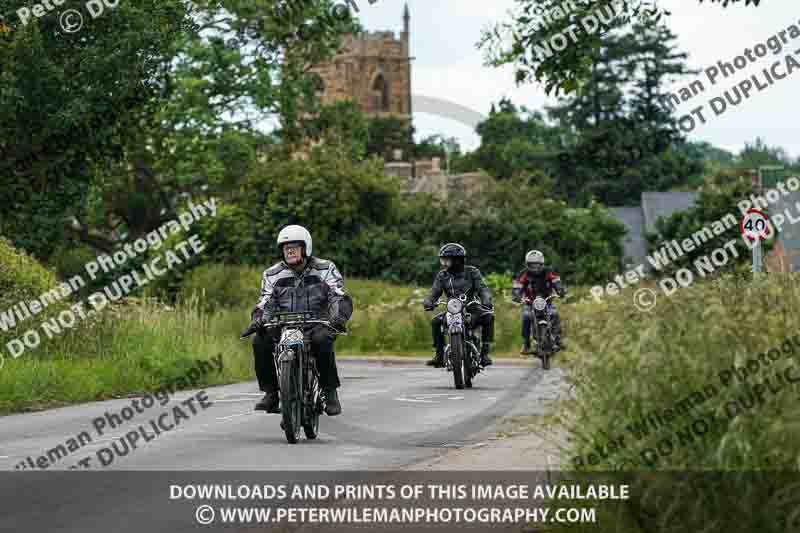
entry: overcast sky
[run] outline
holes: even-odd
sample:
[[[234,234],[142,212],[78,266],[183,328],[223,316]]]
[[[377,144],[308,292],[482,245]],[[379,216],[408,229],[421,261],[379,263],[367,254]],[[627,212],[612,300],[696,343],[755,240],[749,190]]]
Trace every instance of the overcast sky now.
[[[412,89],[413,94],[446,99],[484,114],[488,113],[490,104],[506,96],[516,104],[535,109],[554,103],[539,84],[515,87],[512,68],[483,67],[483,53],[476,48],[482,28],[495,22],[508,19],[507,13],[515,4],[514,0],[408,0],[411,16]],[[800,38],[792,41],[777,56],[772,53],[712,86],[704,72],[686,79],[685,84],[700,78],[707,90],[678,108],[678,116],[688,113],[693,108],[703,104],[708,123],[697,126],[689,136],[693,140],[704,140],[734,152],[740,150],[746,142],[761,136],[770,144],[782,147],[793,157],[800,157],[800,140],[797,109],[800,92],[800,70],[762,91],[753,90],[749,99],[717,116],[709,109],[708,101],[713,97],[723,96],[725,89],[755,74],[766,83],[762,70],[780,59],[779,73],[786,73],[785,55],[790,54],[800,62]],[[797,0],[766,0],[757,8],[734,5],[724,9],[707,1],[700,4],[695,0],[660,0],[659,5],[673,11],[667,23],[678,38],[679,49],[689,54],[688,64],[691,68],[704,69],[722,60],[730,62],[739,54],[794,24],[800,25]],[[371,6],[367,0],[357,0],[363,25],[369,30],[402,30],[403,0],[379,0]],[[471,128],[452,120],[423,113],[415,113],[415,123],[421,136],[438,133],[457,137],[464,148],[471,150],[478,146],[479,138]]]

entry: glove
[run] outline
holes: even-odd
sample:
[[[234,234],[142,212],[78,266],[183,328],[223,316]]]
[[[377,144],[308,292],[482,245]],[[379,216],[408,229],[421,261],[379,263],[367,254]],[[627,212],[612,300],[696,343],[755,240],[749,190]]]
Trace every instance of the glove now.
[[[493,303],[489,302],[489,303],[482,304],[484,305],[482,306],[491,311],[494,308]]]
[[[335,317],[331,319],[331,326],[335,329],[340,331],[344,331],[346,328],[347,320],[344,319],[340,317]]]
[[[257,307],[251,312],[251,322],[254,323],[261,323],[264,315],[264,311]]]
[[[429,299],[425,298],[422,303],[423,305],[424,310],[429,311],[433,310],[435,308],[432,304]]]

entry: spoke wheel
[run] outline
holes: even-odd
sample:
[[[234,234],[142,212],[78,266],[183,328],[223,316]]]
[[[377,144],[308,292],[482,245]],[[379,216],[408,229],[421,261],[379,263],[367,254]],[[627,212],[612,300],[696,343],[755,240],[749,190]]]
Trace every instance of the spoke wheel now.
[[[304,408],[306,413],[303,426],[304,431],[307,439],[312,440],[318,438],[319,427],[321,399],[319,387],[315,377],[312,372],[309,372],[309,382],[313,384]]]
[[[300,382],[300,373],[297,367],[298,359],[290,361],[281,362],[281,384],[280,382],[281,395],[282,427],[284,430],[287,440],[291,444],[296,444],[298,441],[301,423],[302,409],[302,388]]]
[[[464,343],[463,334],[455,333],[450,336],[450,357],[452,365],[455,389],[464,389]]]

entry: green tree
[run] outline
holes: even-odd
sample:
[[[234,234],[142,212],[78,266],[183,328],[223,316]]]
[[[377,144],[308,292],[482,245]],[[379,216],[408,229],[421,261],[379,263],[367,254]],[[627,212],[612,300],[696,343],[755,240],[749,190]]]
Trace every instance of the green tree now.
[[[83,215],[95,168],[111,165],[122,158],[122,139],[129,128],[136,128],[135,115],[153,98],[157,98],[163,89],[158,74],[160,68],[173,57],[176,39],[193,25],[185,3],[178,0],[145,0],[135,3],[123,3],[99,17],[78,33],[66,33],[60,29],[58,16],[52,13],[18,25],[10,32],[0,35],[0,175],[4,176],[0,194],[0,233],[13,240],[15,245],[44,259],[65,235],[70,217]],[[7,13],[12,3],[0,1],[0,12]]]
[[[393,160],[393,150],[398,149],[402,150],[403,158],[407,160],[414,150],[413,139],[413,126],[409,127],[408,123],[396,117],[374,117],[369,120],[368,131],[367,154],[372,155],[377,155],[386,160]]]
[[[288,154],[309,138],[307,117],[320,111],[316,85],[318,78],[309,67],[331,56],[344,33],[358,26],[349,17],[335,18],[331,1],[294,0],[288,4],[206,0],[192,3],[191,17],[197,24],[195,31],[183,33],[169,56],[163,58],[154,76],[161,91],[143,106],[120,137],[120,156],[115,165],[95,165],[90,210],[84,217],[78,217],[73,232],[76,238],[104,251],[153,230],[175,216],[182,197],[232,196],[252,171],[265,147],[280,143]],[[276,117],[281,126],[278,135],[264,133],[264,125]]]
[[[502,99],[496,108],[493,104],[487,119],[479,124],[476,129],[481,138],[481,146],[471,155],[476,165],[496,178],[505,179],[519,175],[528,175],[538,170],[549,169],[553,166],[560,151],[562,142],[570,136],[566,130],[547,124],[540,112],[528,110],[523,105],[520,109],[507,99]]]
[[[685,65],[686,54],[675,52],[674,35],[663,25],[636,25],[628,33],[613,32],[604,36],[593,60],[591,77],[575,94],[549,110],[551,115],[578,134],[578,141],[565,152],[564,162],[557,180],[557,190],[573,203],[584,206],[592,195],[607,205],[629,205],[638,203],[641,192],[648,190],[665,190],[688,183],[691,178],[703,171],[703,165],[689,158],[677,148],[684,142],[671,113],[658,105],[667,79],[689,73]]]
[[[608,32],[625,26],[634,20],[644,23],[660,22],[662,17],[671,15],[670,11],[658,7],[650,0],[517,0],[518,8],[512,20],[496,24],[483,32],[478,46],[484,50],[486,65],[498,67],[508,65],[514,66],[516,83],[544,82],[546,93],[573,92],[592,76],[592,59],[595,55],[602,35]],[[566,37],[568,44],[565,50],[553,50],[550,46],[550,38],[561,33]],[[725,7],[741,0],[709,0]],[[745,6],[758,6],[761,0],[744,0]],[[555,15],[555,20],[547,21],[543,14]],[[594,21],[582,24],[585,19]]]

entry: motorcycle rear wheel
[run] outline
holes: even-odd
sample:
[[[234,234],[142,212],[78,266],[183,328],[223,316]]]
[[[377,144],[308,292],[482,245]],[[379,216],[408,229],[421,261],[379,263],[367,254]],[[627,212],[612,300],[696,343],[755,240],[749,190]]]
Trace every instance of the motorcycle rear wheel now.
[[[320,395],[319,386],[313,372],[308,371],[309,381],[312,391],[309,395],[310,400],[307,401],[304,407],[306,414],[303,426],[304,431],[307,439],[312,440],[317,438],[319,431],[319,425],[322,401]]]

